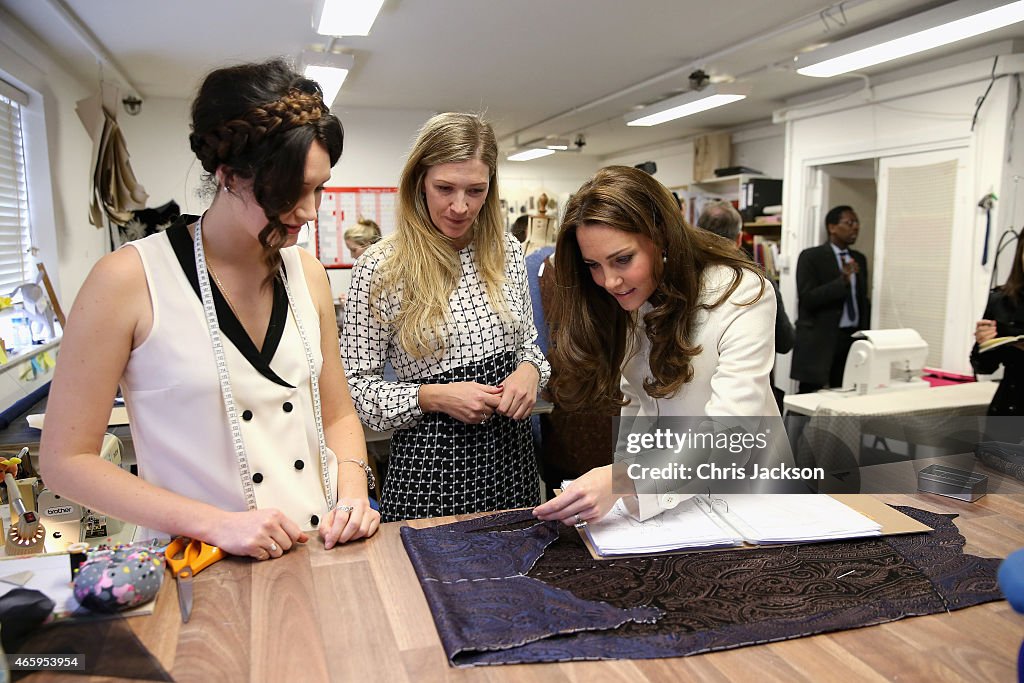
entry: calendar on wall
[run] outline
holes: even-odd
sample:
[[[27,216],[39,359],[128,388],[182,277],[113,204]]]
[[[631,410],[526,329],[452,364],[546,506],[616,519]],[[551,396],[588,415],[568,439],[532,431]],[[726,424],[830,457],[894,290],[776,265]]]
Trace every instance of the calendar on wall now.
[[[380,227],[383,237],[395,231],[396,219],[395,215],[398,189],[394,187],[355,187],[333,188],[329,187],[324,189],[317,218],[316,233],[316,255],[326,268],[352,268],[354,260],[344,241],[344,230],[356,225],[358,219],[365,218],[375,221]]]

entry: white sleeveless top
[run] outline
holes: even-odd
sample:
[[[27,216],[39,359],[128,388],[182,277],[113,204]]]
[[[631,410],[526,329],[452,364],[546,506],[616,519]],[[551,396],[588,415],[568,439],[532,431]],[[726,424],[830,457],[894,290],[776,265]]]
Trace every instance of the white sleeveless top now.
[[[130,243],[140,254],[148,283],[153,313],[153,326],[148,338],[133,350],[121,380],[140,477],[152,484],[229,511],[243,511],[247,508],[218,379],[218,374],[201,301],[185,275],[165,232]],[[314,529],[329,510],[323,488],[308,364],[292,313],[289,309],[280,342],[269,364],[272,371],[294,388],[284,387],[261,374],[225,335],[223,344],[258,508],[278,508],[304,530]],[[322,367],[319,319],[306,283],[297,246],[280,251],[297,310],[309,340],[317,373]],[[327,452],[332,493],[337,491],[337,460],[333,452]],[[136,537],[144,538],[150,530],[142,530]]]

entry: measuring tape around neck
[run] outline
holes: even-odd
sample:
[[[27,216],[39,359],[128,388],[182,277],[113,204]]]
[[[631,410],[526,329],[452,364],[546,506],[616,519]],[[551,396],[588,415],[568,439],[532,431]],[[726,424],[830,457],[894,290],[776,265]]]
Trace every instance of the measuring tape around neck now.
[[[212,346],[222,396],[247,508],[253,511],[257,506],[252,478],[231,385],[224,347],[212,294],[202,239],[201,216],[196,224],[194,242],[195,261],[202,303]],[[328,510],[333,509],[336,496],[331,487],[318,378],[313,354],[282,265],[281,277],[290,309],[302,343],[308,365],[315,423],[318,441],[322,486]]]

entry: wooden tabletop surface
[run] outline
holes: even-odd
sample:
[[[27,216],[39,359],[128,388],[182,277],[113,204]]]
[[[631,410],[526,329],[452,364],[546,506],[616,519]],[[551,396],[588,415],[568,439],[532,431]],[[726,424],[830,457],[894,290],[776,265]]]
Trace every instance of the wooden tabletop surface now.
[[[128,619],[132,629],[178,682],[286,681],[385,681],[392,683],[443,681],[498,681],[568,683],[683,681],[923,681],[1014,681],[1017,651],[1024,636],[1024,615],[1015,614],[1004,600],[949,613],[913,618],[876,626],[688,657],[670,659],[518,665],[456,669],[448,665],[424,597],[400,539],[399,530],[405,523],[383,524],[375,538],[327,551],[313,541],[272,562],[226,559],[195,577],[195,604],[191,622],[181,624],[173,580],[165,583],[153,615]],[[878,496],[887,502],[960,515],[955,522],[967,540],[966,553],[1001,558],[1024,545],[1024,494],[989,494],[973,504],[927,494]],[[85,680],[80,676],[37,673],[29,680]],[[427,527],[469,517],[413,521],[410,526]]]

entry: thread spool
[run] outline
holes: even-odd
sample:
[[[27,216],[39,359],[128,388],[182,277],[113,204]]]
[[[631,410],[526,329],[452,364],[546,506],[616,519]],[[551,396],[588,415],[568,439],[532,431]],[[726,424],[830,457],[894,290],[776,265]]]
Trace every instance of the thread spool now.
[[[79,568],[86,560],[88,556],[89,544],[82,542],[70,544],[66,549],[70,556],[72,575],[76,574]]]
[[[5,551],[8,556],[12,556],[25,555],[43,552],[46,530],[42,524],[38,524],[33,535],[29,538],[22,538],[18,530],[18,523],[12,523],[6,535]]]
[[[44,526],[40,523],[36,512],[26,508],[16,481],[10,472],[6,472],[4,478],[10,503],[12,507],[18,514],[17,520],[12,519],[6,538],[5,549],[8,556],[26,555],[43,552],[46,531]]]

